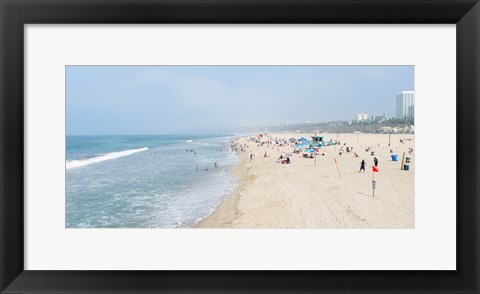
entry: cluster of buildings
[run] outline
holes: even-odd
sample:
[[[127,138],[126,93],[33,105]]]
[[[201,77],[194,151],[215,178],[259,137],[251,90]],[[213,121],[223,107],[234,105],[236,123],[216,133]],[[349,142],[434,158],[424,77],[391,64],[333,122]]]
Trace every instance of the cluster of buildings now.
[[[407,134],[413,134],[415,130],[415,127],[412,125],[407,125],[403,127],[382,127],[375,130],[375,133],[380,133],[389,134],[387,133],[394,134],[400,134],[398,133]]]
[[[380,123],[384,121],[389,119],[387,112],[379,115],[375,115],[369,116],[370,115],[363,113],[361,113],[356,115],[356,121],[359,122],[370,121],[374,122],[378,122]]]
[[[414,91],[401,91],[396,94],[396,119],[414,119]],[[358,122],[364,122],[368,121],[377,122],[381,123],[382,122],[389,119],[388,114],[384,113],[380,115],[374,115],[370,116],[365,113],[357,113],[355,119]]]

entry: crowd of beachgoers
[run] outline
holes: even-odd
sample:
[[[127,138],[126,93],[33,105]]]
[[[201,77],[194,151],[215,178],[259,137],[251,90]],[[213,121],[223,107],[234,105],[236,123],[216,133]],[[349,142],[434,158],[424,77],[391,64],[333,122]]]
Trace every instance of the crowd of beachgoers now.
[[[223,201],[212,215],[200,222],[199,227],[278,228],[414,228],[414,134],[317,134],[278,134],[257,134],[236,139],[229,142],[226,147],[230,152],[235,152],[240,160],[239,164],[232,169],[232,173],[238,177],[237,189]],[[321,143],[313,139],[323,136]],[[373,194],[371,185],[377,185]]]

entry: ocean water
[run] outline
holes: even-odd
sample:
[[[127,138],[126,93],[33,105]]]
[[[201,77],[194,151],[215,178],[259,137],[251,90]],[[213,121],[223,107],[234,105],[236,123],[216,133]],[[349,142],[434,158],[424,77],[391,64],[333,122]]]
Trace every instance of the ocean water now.
[[[230,135],[167,135],[153,136],[66,136],[66,228],[163,228],[190,227],[213,212],[217,205],[235,188],[236,179],[228,170],[239,161],[234,152],[225,148],[234,137]]]

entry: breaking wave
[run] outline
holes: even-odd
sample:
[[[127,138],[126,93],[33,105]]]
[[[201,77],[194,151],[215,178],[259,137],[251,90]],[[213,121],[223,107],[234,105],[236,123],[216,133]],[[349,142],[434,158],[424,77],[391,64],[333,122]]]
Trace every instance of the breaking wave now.
[[[88,165],[95,163],[116,159],[121,157],[128,156],[132,154],[148,150],[148,147],[143,147],[143,148],[127,150],[115,152],[108,153],[103,155],[91,158],[79,160],[66,161],[66,169],[68,169],[80,167]]]

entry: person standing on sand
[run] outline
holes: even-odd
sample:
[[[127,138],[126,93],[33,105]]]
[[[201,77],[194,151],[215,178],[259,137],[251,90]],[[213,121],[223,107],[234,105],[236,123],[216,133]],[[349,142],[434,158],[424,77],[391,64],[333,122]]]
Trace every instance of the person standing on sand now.
[[[365,162],[362,158],[361,166],[359,172],[359,173],[363,170],[364,173],[365,171]]]
[[[374,159],[374,164],[376,168],[378,165],[378,160],[375,156]]]

